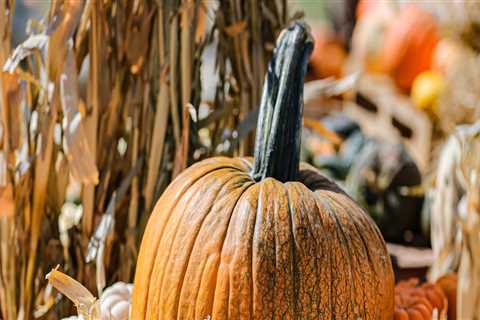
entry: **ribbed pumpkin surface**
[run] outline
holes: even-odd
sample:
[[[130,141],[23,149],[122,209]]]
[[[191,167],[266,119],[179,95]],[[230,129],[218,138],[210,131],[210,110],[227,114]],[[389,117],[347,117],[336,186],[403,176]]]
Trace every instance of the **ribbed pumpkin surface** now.
[[[243,158],[212,158],[196,164],[185,171],[168,187],[158,202],[149,220],[142,242],[136,270],[131,316],[132,320],[145,319],[216,319],[392,319],[394,302],[393,277],[390,261],[381,235],[369,217],[333,183],[329,181],[308,165],[300,164],[299,181],[282,183],[270,177],[256,183],[250,176],[252,160]]]

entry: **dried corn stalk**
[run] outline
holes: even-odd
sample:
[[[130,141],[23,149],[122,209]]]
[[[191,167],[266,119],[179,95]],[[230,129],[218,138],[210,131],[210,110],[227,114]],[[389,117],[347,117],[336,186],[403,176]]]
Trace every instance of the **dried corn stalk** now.
[[[53,0],[46,21],[34,23],[27,40],[12,51],[9,45],[12,0],[0,2],[0,98],[1,133],[0,146],[0,283],[0,318],[7,320],[40,318],[57,319],[72,312],[72,305],[54,295],[43,276],[57,264],[64,265],[67,272],[93,292],[117,281],[132,281],[139,240],[152,207],[171,178],[192,162],[222,151],[226,133],[240,132],[238,119],[256,107],[267,62],[277,33],[287,22],[286,0],[245,2],[236,0],[225,2],[198,0],[104,0]],[[218,70],[200,77],[204,47],[212,43]],[[202,101],[202,88],[219,76],[211,101]],[[239,134],[230,136],[234,141],[226,152],[237,152]],[[242,153],[250,152],[245,144]]]
[[[458,272],[457,319],[480,319],[480,200],[479,196],[480,184],[480,121],[471,126],[460,126],[449,140],[442,151],[437,172],[435,192],[432,207],[431,228],[433,252],[435,257],[430,276],[434,280],[449,272]]]

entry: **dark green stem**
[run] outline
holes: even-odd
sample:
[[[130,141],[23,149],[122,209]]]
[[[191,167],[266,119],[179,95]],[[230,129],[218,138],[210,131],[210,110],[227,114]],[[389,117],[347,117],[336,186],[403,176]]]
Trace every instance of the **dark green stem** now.
[[[277,45],[267,71],[260,108],[256,134],[255,150],[254,157],[253,177],[257,182],[267,177],[272,177],[283,182],[296,180],[299,168],[300,156],[301,123],[303,108],[303,86],[306,69],[313,46],[313,41],[305,24],[301,22],[295,22],[292,26],[282,32],[277,41]]]

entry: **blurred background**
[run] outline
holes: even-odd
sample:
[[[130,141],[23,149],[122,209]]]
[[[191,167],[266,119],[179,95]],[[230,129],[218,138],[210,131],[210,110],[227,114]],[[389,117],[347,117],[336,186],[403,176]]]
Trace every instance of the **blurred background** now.
[[[414,277],[433,282],[447,273],[459,273],[459,286],[479,286],[480,262],[468,254],[480,244],[478,176],[480,164],[478,116],[480,112],[480,2],[464,0],[446,1],[366,0],[182,1],[131,1],[5,0],[0,6],[0,66],[1,145],[0,164],[0,319],[57,319],[73,313],[73,306],[43,281],[46,273],[57,265],[96,294],[117,281],[132,282],[139,242],[151,209],[170,181],[189,165],[213,155],[242,156],[252,154],[254,130],[265,71],[279,32],[294,19],[305,19],[310,25],[315,44],[305,81],[302,158],[334,180],[370,214],[386,240],[398,280]],[[471,304],[473,314],[480,314],[475,298],[458,293],[458,304]],[[461,314],[462,319],[475,319],[469,314]]]

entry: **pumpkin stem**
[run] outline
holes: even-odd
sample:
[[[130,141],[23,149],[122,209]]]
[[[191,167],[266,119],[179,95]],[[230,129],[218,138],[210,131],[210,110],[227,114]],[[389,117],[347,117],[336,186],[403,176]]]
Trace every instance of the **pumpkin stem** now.
[[[310,54],[313,48],[313,40],[305,24],[297,21],[287,29],[283,31],[279,37],[266,75],[260,107],[257,127],[254,158],[255,157],[252,175],[255,180],[259,181],[267,177],[272,177],[283,182],[296,180],[299,169],[300,155],[301,123],[303,108],[303,87],[306,70]]]

